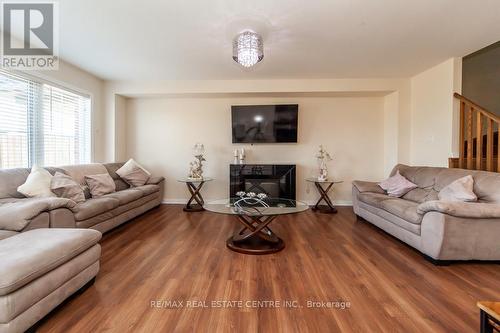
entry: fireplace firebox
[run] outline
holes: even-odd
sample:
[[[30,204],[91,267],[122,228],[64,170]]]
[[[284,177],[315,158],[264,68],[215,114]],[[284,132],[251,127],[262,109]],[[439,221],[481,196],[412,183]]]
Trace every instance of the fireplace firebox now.
[[[237,192],[241,191],[267,194],[271,198],[282,198],[296,200],[296,165],[255,164],[230,164],[230,196],[235,197]]]

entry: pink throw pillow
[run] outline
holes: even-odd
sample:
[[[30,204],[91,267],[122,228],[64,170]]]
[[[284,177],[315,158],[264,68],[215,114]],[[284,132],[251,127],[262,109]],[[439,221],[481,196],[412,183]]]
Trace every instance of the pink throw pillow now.
[[[379,186],[386,191],[389,196],[394,197],[401,197],[410,191],[418,187],[417,185],[411,182],[401,175],[398,170],[395,175],[379,183]]]

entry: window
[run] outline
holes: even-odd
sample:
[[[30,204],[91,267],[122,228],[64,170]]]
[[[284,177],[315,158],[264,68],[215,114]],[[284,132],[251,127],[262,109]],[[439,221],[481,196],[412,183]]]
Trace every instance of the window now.
[[[91,97],[78,94],[68,90],[1,71],[0,76],[0,168],[30,167],[35,164],[41,166],[51,166],[88,163],[91,161]]]

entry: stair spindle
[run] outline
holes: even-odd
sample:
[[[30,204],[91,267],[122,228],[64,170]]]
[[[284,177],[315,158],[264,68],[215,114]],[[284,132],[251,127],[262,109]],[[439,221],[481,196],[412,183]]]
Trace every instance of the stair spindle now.
[[[464,168],[465,166],[465,162],[464,158],[465,154],[465,146],[464,148],[465,142],[465,102],[461,100],[460,105],[460,127],[459,138],[460,142],[459,153],[459,168]]]
[[[493,168],[493,121],[492,119],[488,119],[487,134],[486,155],[486,170],[489,171],[494,171]]]
[[[472,106],[471,106],[467,112],[467,123],[466,127],[467,135],[467,169],[473,169],[473,136],[472,131],[473,123],[472,125],[473,119],[473,112],[474,110]]]
[[[483,141],[482,128],[482,115],[478,110],[476,113],[476,170],[482,170],[483,153],[482,149],[483,145],[482,146]]]

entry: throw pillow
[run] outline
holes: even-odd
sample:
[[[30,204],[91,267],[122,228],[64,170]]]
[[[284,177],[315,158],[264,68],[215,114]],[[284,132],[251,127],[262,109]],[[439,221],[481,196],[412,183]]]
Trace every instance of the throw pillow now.
[[[126,182],[131,186],[135,187],[144,185],[148,180],[151,176],[151,174],[134,160],[130,158],[123,166],[115,172]]]
[[[51,188],[52,192],[56,194],[59,197],[66,198],[72,200],[76,202],[85,202],[85,197],[84,192],[81,186],[69,176],[64,174],[60,172],[56,172],[54,176],[52,177],[51,182]]]
[[[43,168],[39,167],[35,165],[32,168],[31,172],[28,176],[24,184],[23,184],[17,188],[17,191],[27,197],[55,197],[54,193],[51,192],[50,187],[51,180],[52,176],[48,171]]]
[[[439,200],[443,201],[462,202],[472,202],[477,201],[477,197],[473,191],[474,181],[472,175],[467,176],[463,177],[456,180],[445,187],[438,193]]]
[[[100,197],[106,194],[110,193],[115,192],[115,184],[113,178],[109,174],[105,173],[106,174],[88,175],[85,176],[85,180],[88,186],[90,193],[92,197]]]
[[[379,186],[386,191],[389,196],[394,197],[400,197],[404,195],[410,191],[418,187],[417,185],[411,182],[404,177],[400,174],[399,169],[395,175],[379,183]]]

